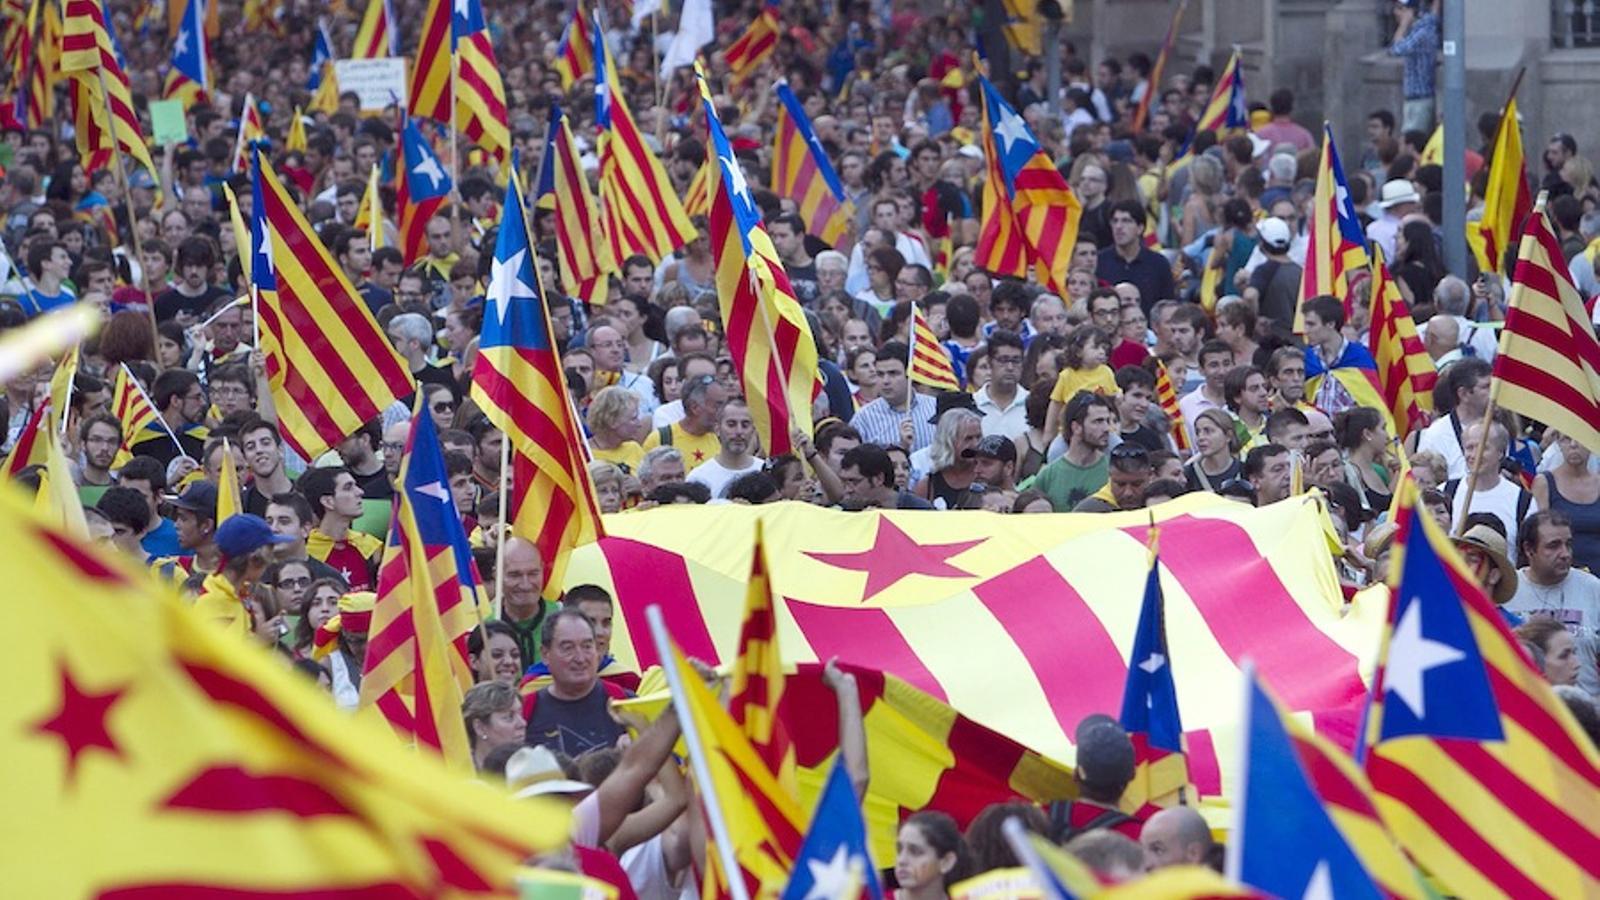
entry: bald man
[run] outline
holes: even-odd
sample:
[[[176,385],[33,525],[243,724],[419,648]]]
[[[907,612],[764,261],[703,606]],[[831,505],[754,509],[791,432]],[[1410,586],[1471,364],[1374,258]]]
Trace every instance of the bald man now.
[[[1148,866],[1150,870],[1177,865],[1207,865],[1212,851],[1213,841],[1209,827],[1203,817],[1191,807],[1177,806],[1159,811],[1146,822],[1141,832],[1140,841],[1144,849]]]
[[[545,585],[545,567],[536,546],[521,537],[514,537],[505,543],[504,588],[500,617],[515,632],[524,667],[530,667],[541,659],[542,630],[548,614],[557,608],[555,604],[545,600],[542,596]]]

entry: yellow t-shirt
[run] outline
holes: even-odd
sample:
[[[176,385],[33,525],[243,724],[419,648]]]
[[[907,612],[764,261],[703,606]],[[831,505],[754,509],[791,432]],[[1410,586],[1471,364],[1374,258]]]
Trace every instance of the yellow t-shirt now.
[[[682,428],[681,423],[675,422],[670,425],[671,446],[679,450],[684,459],[685,471],[690,472],[703,463],[715,457],[720,451],[720,443],[714,432],[708,432],[699,436],[692,435]],[[648,451],[662,445],[660,428],[651,431],[643,444],[643,451]]]
[[[609,450],[591,446],[592,455],[594,459],[601,460],[622,466],[630,473],[636,472],[645,451],[637,441],[627,441]]]
[[[1120,392],[1116,384],[1113,371],[1106,365],[1101,365],[1093,369],[1067,369],[1060,374],[1050,397],[1051,401],[1065,404],[1080,391],[1086,390],[1109,397],[1116,397]]]

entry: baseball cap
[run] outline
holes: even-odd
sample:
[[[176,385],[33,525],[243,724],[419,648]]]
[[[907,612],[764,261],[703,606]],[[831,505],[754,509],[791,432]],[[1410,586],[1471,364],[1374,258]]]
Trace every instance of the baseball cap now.
[[[976,456],[999,460],[1003,462],[1015,462],[1017,457],[1015,443],[1003,435],[996,434],[985,436],[980,440],[976,448]]]
[[[1292,238],[1289,226],[1283,219],[1276,217],[1270,217],[1261,221],[1257,227],[1258,234],[1263,242],[1267,247],[1276,251],[1286,250],[1290,245]]]
[[[288,543],[296,540],[292,536],[274,534],[264,518],[250,513],[240,513],[231,516],[218,526],[214,540],[219,551],[224,558],[237,558],[251,553],[265,546]]]
[[[217,487],[207,480],[198,480],[189,484],[171,504],[175,508],[187,510],[214,519],[216,515],[217,499]]]

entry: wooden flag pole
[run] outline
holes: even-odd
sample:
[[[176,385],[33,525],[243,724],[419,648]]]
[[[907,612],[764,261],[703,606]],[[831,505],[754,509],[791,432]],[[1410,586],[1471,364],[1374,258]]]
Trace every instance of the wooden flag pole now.
[[[131,187],[117,136],[116,121],[110,101],[103,62],[95,67],[107,118],[107,126],[111,137],[112,155],[116,162],[118,178],[122,188],[124,202],[136,261],[140,267],[140,280],[144,290],[147,312],[152,331],[152,341],[156,340],[159,334],[152,292],[144,265],[141,241],[131,195]]]
[[[505,548],[510,506],[508,499],[510,484],[509,472],[511,467],[510,456],[510,437],[502,431],[502,444],[500,453],[498,486],[500,509],[500,519],[496,529],[495,592],[492,610],[494,618],[501,618],[503,606],[503,592],[505,576]]]

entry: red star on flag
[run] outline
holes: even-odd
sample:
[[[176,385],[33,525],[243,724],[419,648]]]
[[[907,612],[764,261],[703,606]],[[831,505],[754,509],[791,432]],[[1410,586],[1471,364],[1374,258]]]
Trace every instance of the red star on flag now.
[[[38,734],[53,734],[62,740],[67,751],[67,781],[73,780],[80,755],[92,748],[99,748],[115,756],[122,756],[121,750],[109,735],[106,720],[113,705],[123,697],[125,687],[98,694],[85,692],[76,683],[64,664],[61,669],[62,684],[60,709],[51,717],[35,725],[33,731]]]
[[[833,567],[865,572],[867,577],[861,602],[866,602],[912,574],[935,578],[971,578],[975,574],[948,563],[949,559],[983,543],[985,539],[935,544],[918,544],[886,516],[880,516],[873,547],[854,553],[833,553],[805,552],[808,556]]]

